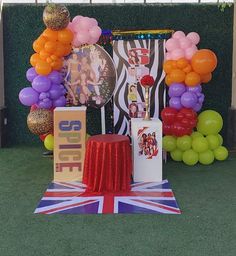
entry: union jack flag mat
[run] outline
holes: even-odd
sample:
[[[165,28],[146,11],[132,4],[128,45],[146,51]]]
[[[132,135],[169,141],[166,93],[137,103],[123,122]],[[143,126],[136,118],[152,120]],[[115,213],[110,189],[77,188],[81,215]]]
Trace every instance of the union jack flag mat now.
[[[140,182],[131,184],[131,192],[109,193],[92,193],[86,192],[86,185],[79,182],[52,182],[49,186],[34,213],[41,214],[135,214],[139,213],[150,214],[181,214],[181,212],[169,184],[168,179],[161,182]]]

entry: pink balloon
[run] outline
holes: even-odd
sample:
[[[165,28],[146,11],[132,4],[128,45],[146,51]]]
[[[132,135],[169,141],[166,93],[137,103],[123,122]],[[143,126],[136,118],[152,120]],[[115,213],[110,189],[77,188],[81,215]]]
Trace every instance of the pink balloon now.
[[[70,21],[67,27],[67,29],[72,30],[70,31],[74,32],[73,27],[72,21],[71,23]]]
[[[92,38],[96,38],[98,40],[101,35],[102,31],[100,27],[98,26],[93,26],[89,31],[89,33]]]
[[[186,49],[185,52],[185,57],[187,60],[191,60],[192,57],[198,49],[197,48],[195,45],[190,46],[192,47]]]
[[[192,41],[189,39],[185,37],[179,39],[180,48],[185,50],[186,49],[192,46]]]
[[[172,51],[176,49],[180,48],[179,41],[177,39],[171,38],[167,40],[166,43],[165,48],[166,46],[167,51]]]
[[[92,18],[90,18],[90,22],[92,25],[93,26],[98,26],[98,23],[96,19]]]
[[[182,31],[176,31],[172,36],[172,38],[177,39],[179,39],[185,37],[185,33]]]
[[[90,44],[96,44],[98,40],[97,38],[94,38],[90,36],[90,37],[87,43]]]
[[[170,52],[167,52],[165,55],[165,60],[171,60],[172,58],[172,56]]]
[[[86,30],[88,30],[93,27],[93,22],[92,20],[91,22],[89,17],[82,17],[84,18],[80,20],[79,24],[81,29]]]
[[[77,36],[75,36],[72,42],[72,46],[77,47],[78,47],[83,44],[77,39]]]
[[[76,16],[75,16],[72,21],[73,24],[78,24],[84,17],[80,15]]]
[[[81,42],[81,44],[86,44],[89,40],[90,38],[88,33],[78,33],[76,37],[79,42]]]
[[[180,49],[175,49],[175,50],[171,52],[171,55],[173,60],[177,60],[184,57],[185,55],[185,54],[184,50],[179,48]]]
[[[200,37],[198,33],[194,32],[190,32],[187,36],[188,39],[192,41],[193,44],[197,45],[200,41]]]

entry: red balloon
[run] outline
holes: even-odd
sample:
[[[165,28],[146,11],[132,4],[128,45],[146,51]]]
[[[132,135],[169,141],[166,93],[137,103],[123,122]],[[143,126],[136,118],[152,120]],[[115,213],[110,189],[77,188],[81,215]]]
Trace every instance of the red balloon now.
[[[39,108],[35,105],[37,104],[35,104],[31,106],[30,111],[31,112],[38,109]]]
[[[184,114],[186,118],[190,119],[194,119],[197,118],[197,114],[194,110],[187,108],[183,108],[178,112]]]
[[[45,134],[39,136],[41,141],[44,141],[46,137],[48,134],[49,133]]]
[[[172,135],[172,125],[168,125],[164,123],[163,124],[163,134],[166,135]]]
[[[186,135],[190,135],[192,133],[192,129],[187,127],[185,127],[180,123],[177,122],[173,124],[172,129],[172,135],[177,136],[175,137],[180,137]]]
[[[176,116],[178,112],[176,109],[169,107],[164,108],[161,112],[161,117],[164,123],[165,123],[169,125],[173,124],[175,120]]]

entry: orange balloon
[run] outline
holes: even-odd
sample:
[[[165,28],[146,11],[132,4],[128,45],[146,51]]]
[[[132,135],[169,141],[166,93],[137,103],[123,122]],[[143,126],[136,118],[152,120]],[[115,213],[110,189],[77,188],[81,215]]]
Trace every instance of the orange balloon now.
[[[45,44],[44,48],[47,52],[52,54],[53,53],[56,51],[57,44],[56,41],[47,41]]]
[[[74,36],[72,31],[68,29],[62,29],[64,30],[59,30],[58,33],[58,41],[64,44],[70,44],[73,40],[73,38]]]
[[[195,72],[191,72],[187,74],[186,73],[185,82],[186,85],[192,87],[190,86],[195,86],[199,84],[200,84],[201,80],[201,79],[200,75]]]
[[[177,60],[177,67],[181,69],[183,69],[187,67],[189,63],[187,60],[188,59],[183,58],[179,58],[181,59]]]
[[[192,71],[192,68],[190,64],[189,64],[183,69],[182,70],[186,73],[188,73]]]
[[[35,70],[37,74],[42,75],[48,75],[52,70],[51,65],[46,62],[46,61],[41,60],[39,61],[38,61],[35,67]]]
[[[212,78],[212,74],[210,73],[209,73],[205,75],[201,75],[201,82],[204,83],[208,83]]]
[[[46,60],[46,62],[50,64],[51,63],[54,61],[50,58],[52,57],[48,57]]]
[[[36,66],[37,62],[41,60],[40,55],[38,53],[34,53],[30,58],[30,63],[34,68]]]
[[[51,66],[53,70],[61,70],[61,69],[63,65],[63,63],[61,59],[60,59],[53,61],[51,64]]]
[[[180,69],[173,69],[170,74],[170,80],[171,78],[172,82],[179,83],[183,82],[185,79],[185,74],[186,76],[185,72]]]
[[[63,56],[66,56],[70,54],[72,50],[72,46],[70,44],[66,44],[65,46],[64,44],[64,52]]]
[[[167,75],[165,78],[165,84],[168,86],[170,86],[173,82],[170,77],[170,75]]]
[[[57,60],[59,58],[55,55],[51,55],[51,59],[53,60]]]
[[[177,65],[177,61],[176,60],[172,60],[172,67],[173,69],[177,69],[178,68]]]
[[[56,52],[55,50],[54,55],[58,56],[56,57],[60,57],[64,56],[65,51],[64,47],[65,48],[63,44],[59,42],[57,43]]]
[[[169,74],[172,70],[173,69],[172,62],[174,61],[170,60],[166,60],[168,61],[165,61],[163,65],[163,69],[166,74]]]
[[[203,50],[198,50],[193,56],[191,60],[192,67],[195,72],[201,74],[199,75],[206,74],[213,72],[217,65],[217,58],[214,52],[208,49],[201,49]]]
[[[35,52],[39,53],[44,47],[44,46],[47,41],[48,40],[44,37],[42,36],[41,35],[38,39],[33,42],[33,48]]]
[[[41,59],[46,60],[49,56],[50,58],[50,55],[47,51],[43,50],[41,50],[39,54]]]
[[[58,31],[56,31],[52,30],[48,28],[44,30],[43,35],[44,36],[49,40],[54,41],[58,40]]]

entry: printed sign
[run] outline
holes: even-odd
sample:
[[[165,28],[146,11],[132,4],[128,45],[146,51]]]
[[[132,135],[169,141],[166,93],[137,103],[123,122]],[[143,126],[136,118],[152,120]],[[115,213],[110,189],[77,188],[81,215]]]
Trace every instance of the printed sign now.
[[[85,152],[86,123],[86,107],[59,107],[54,110],[54,181],[81,181],[83,173],[83,167]]]
[[[112,96],[115,88],[116,82],[116,72],[113,61],[108,53],[101,47],[97,45],[89,45],[78,48],[75,48],[71,54],[65,58],[63,71],[64,75],[64,85],[67,91],[67,101],[69,106],[81,106],[83,105],[92,107],[99,108],[106,104]]]

